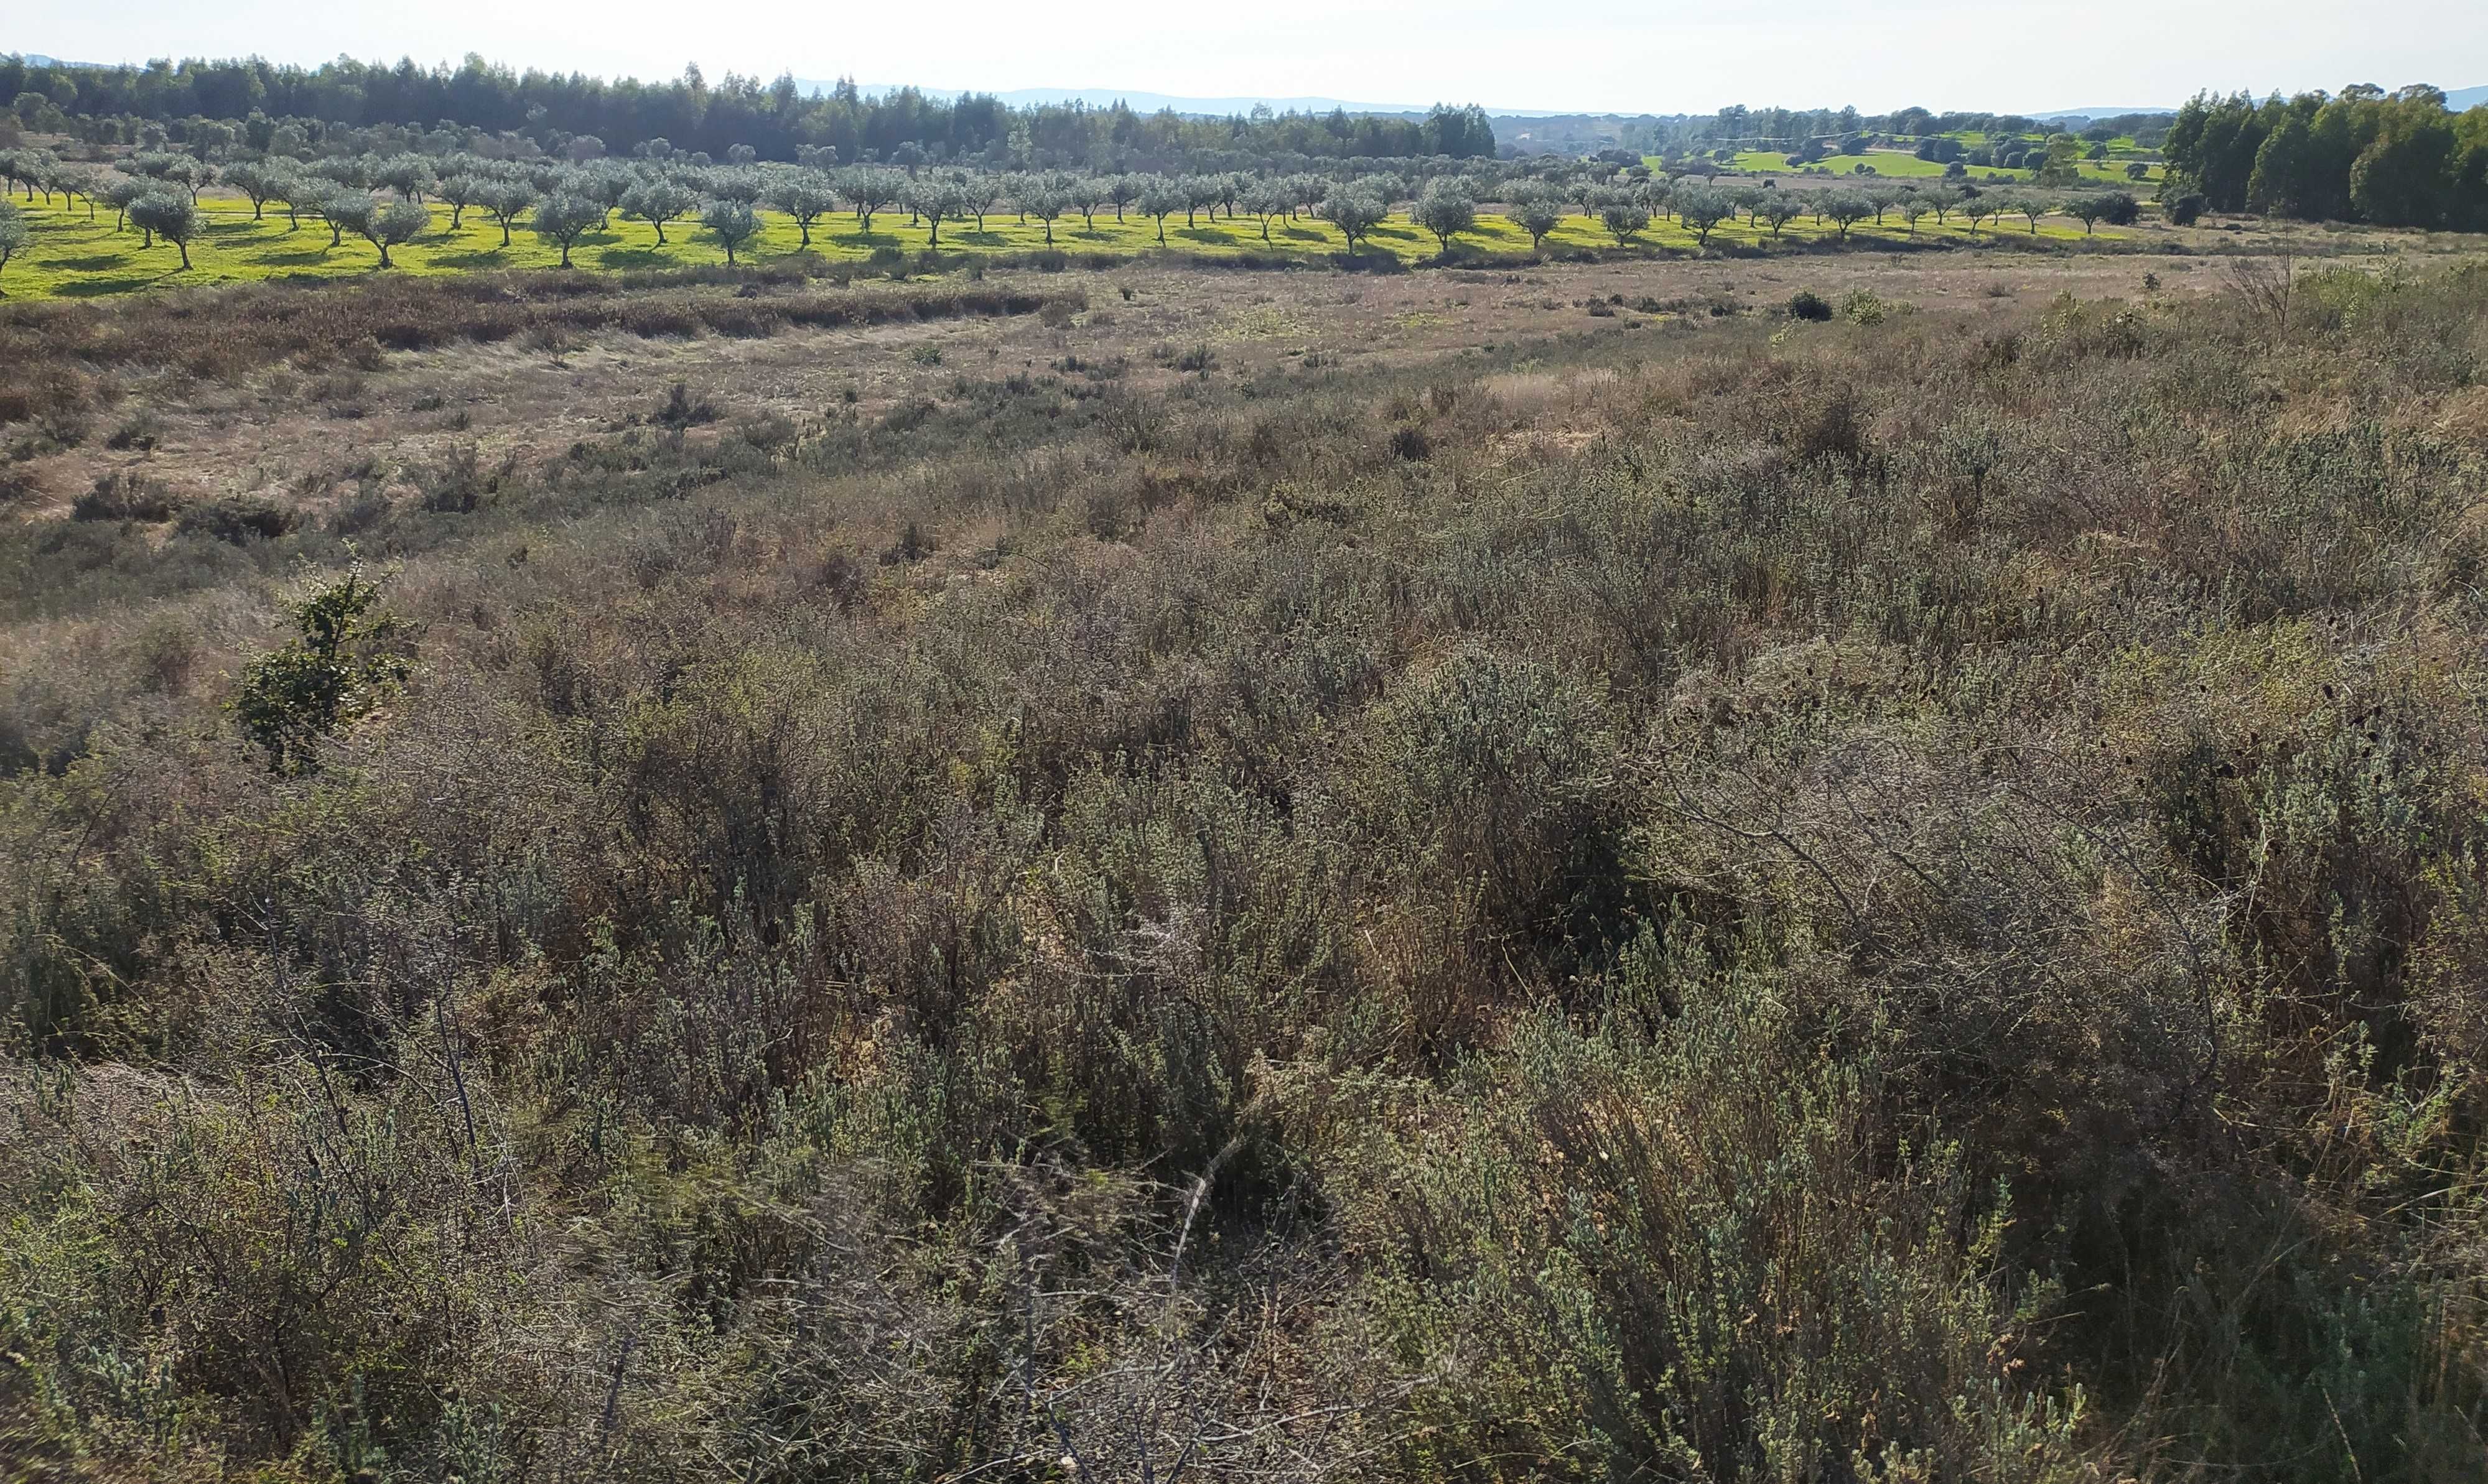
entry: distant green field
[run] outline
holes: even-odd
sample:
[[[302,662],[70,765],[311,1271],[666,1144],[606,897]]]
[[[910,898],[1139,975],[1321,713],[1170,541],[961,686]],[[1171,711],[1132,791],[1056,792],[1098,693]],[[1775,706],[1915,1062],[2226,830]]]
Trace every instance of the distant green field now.
[[[1816,162],[1816,166],[1837,176],[1854,174],[1859,164],[1873,165],[1877,176],[1888,180],[1920,181],[1943,178],[1945,165],[1917,158],[1913,153],[1896,150],[1871,150],[1863,155],[1834,155]],[[2130,180],[2125,173],[2128,161],[2112,157],[2105,161],[2079,161],[2078,172],[2082,180],[2129,185],[2156,185],[2163,174],[2162,165],[2149,162],[2149,173],[2140,183]],[[1791,173],[1795,170],[1785,154],[1770,152],[1744,152],[1736,156],[1736,168],[1751,173]],[[2033,179],[2033,171],[1972,165],[1968,178],[1976,182],[1992,176],[2021,181]]]
[[[36,241],[0,272],[0,290],[16,298],[95,297],[170,287],[286,277],[347,278],[377,271],[378,250],[353,235],[331,247],[327,228],[310,218],[295,231],[277,210],[255,222],[246,205],[210,199],[203,203],[207,230],[190,245],[191,269],[182,270],[179,251],[164,242],[146,249],[136,229],[115,232],[112,212],[29,206]],[[433,208],[434,231],[392,250],[396,271],[417,274],[557,267],[560,253],[519,225],[506,247],[487,213],[469,210],[460,230],[451,231],[448,208]],[[586,270],[633,270],[722,264],[726,257],[708,233],[690,222],[669,224],[664,246],[645,223],[618,218],[573,248],[574,266]],[[1189,229],[1177,217],[1166,227],[1166,249],[1218,255],[1277,252],[1312,259],[1340,253],[1345,244],[1326,222],[1273,220],[1265,245],[1258,219],[1203,220]],[[840,213],[814,222],[811,250],[833,260],[862,260],[881,248],[915,254],[930,246],[930,233],[899,211],[878,213],[868,237],[852,214]],[[1055,224],[1054,244],[1064,251],[1140,256],[1159,249],[1156,222],[1132,215],[1119,224],[1103,212],[1093,232],[1077,218]],[[998,212],[979,231],[974,220],[944,224],[939,243],[945,251],[1028,252],[1047,245],[1042,224]],[[1367,246],[1413,262],[1436,254],[1436,239],[1402,217],[1376,228]],[[791,218],[764,212],[761,237],[738,251],[743,262],[781,257],[799,250],[799,233]],[[1499,253],[1527,252],[1528,236],[1500,216],[1481,215],[1477,231],[1460,238],[1462,244]],[[1548,239],[1549,248],[1612,247],[1613,239],[1597,222],[1578,216],[1568,219]],[[1657,222],[1638,240],[1647,247],[1682,250],[1696,245],[1690,234],[1672,222]],[[1769,240],[1769,233],[1741,222],[1715,230],[1713,243],[1749,245]],[[1809,220],[1789,224],[1777,241],[1787,246],[1835,235]],[[1852,238],[1902,238],[1908,235],[1896,217],[1885,228],[1855,227]],[[2079,238],[2079,225],[2050,219],[2041,236]],[[1943,229],[1922,222],[1920,238],[1968,236],[1958,220]]]

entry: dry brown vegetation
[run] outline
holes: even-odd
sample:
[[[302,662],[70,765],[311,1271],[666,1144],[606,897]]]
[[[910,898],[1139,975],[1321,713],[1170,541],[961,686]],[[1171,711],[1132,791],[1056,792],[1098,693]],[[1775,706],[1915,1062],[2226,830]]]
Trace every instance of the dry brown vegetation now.
[[[720,276],[567,296],[518,282],[445,292],[438,322],[520,326],[390,350],[370,337],[431,302],[299,290],[297,323],[199,363],[215,299],[10,321],[18,386],[80,378],[74,398],[8,415],[20,502],[0,545],[0,973],[14,1026],[0,1108],[0,1448],[26,1477],[971,1479],[2461,1480],[2488,1469],[2481,1190],[2488,958],[2488,273],[2271,272],[2091,257],[1961,264],[1856,258],[1376,276],[1138,269],[848,287]],[[340,709],[308,768],[270,769],[225,710],[302,645],[278,599],[335,593],[349,545],[387,578],[370,705]],[[183,350],[120,354],[152,324]]]

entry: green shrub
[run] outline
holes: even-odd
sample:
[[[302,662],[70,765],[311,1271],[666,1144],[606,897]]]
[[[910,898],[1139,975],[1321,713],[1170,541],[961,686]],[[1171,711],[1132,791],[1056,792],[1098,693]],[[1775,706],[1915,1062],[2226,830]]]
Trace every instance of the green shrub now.
[[[339,581],[316,584],[287,604],[299,636],[245,665],[230,708],[244,736],[262,751],[270,770],[279,773],[307,771],[316,767],[318,747],[325,738],[375,711],[410,672],[403,652],[404,625],[377,609],[386,582],[366,580],[358,559]]]

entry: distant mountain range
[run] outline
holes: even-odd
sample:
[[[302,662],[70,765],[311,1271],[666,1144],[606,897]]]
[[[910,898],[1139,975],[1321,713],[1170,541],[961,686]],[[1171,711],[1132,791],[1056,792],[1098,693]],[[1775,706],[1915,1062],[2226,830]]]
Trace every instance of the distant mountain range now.
[[[2177,108],[2159,105],[2136,107],[2092,107],[2051,111],[2027,116],[2038,123],[2054,123],[2077,119],[2091,120],[2107,119],[2133,115],[2175,115]]]

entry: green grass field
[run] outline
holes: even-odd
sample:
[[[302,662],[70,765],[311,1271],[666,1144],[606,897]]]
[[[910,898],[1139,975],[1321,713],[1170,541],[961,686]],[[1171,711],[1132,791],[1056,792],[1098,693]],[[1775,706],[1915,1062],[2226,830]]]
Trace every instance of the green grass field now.
[[[1941,163],[1920,159],[1909,152],[1875,150],[1861,156],[1833,155],[1817,162],[1817,166],[1836,175],[1853,175],[1860,164],[1872,165],[1880,179],[1909,182],[1942,179],[1946,167]],[[2125,175],[2127,160],[2113,157],[2104,161],[2080,161],[2079,174],[2084,181],[2124,185],[2137,189],[2158,184],[2163,172],[2159,162],[2149,162],[2149,175],[2141,182],[2133,182]],[[1783,174],[1795,170],[1785,154],[1769,152],[1744,152],[1736,156],[1736,168],[1749,173]],[[1978,181],[1993,177],[2022,181],[2033,179],[2032,170],[1971,166],[1969,180]]]
[[[0,272],[0,290],[15,298],[94,297],[156,289],[289,276],[351,277],[378,270],[378,250],[352,235],[333,247],[326,227],[308,217],[297,231],[274,210],[255,222],[245,205],[210,199],[202,204],[208,226],[190,247],[191,268],[184,272],[177,249],[163,241],[146,249],[136,229],[116,232],[111,212],[29,206],[35,243]],[[435,231],[392,250],[395,270],[413,273],[557,267],[560,252],[520,225],[503,247],[500,230],[486,213],[470,210],[455,232],[446,207],[434,208]],[[631,270],[722,264],[726,256],[708,232],[690,222],[670,224],[663,246],[644,223],[618,218],[573,248],[574,266],[588,270]],[[1166,250],[1223,255],[1275,252],[1311,258],[1338,254],[1345,245],[1336,229],[1316,220],[1272,221],[1266,245],[1258,219],[1205,220],[1191,228],[1171,220],[1166,231]],[[878,213],[868,237],[852,214],[841,213],[814,222],[811,250],[833,260],[861,260],[885,247],[912,254],[930,246],[930,233],[899,212]],[[1055,224],[1054,244],[1067,252],[1139,255],[1160,250],[1155,222],[1133,215],[1120,224],[1102,213],[1092,231],[1078,219]],[[1042,225],[997,213],[978,231],[974,221],[944,224],[939,243],[945,251],[1028,252],[1047,245]],[[1413,262],[1436,256],[1436,239],[1402,217],[1374,230],[1367,246]],[[799,251],[800,234],[790,218],[764,212],[761,237],[738,250],[744,262],[780,257]],[[1460,238],[1461,244],[1494,253],[1525,253],[1528,236],[1500,216],[1481,215],[1477,231]],[[1597,223],[1578,216],[1568,219],[1547,240],[1548,249],[1612,248],[1614,240]],[[1638,240],[1645,248],[1691,250],[1693,236],[1671,221],[1659,221]],[[1740,221],[1713,232],[1714,246],[1769,243],[1769,233]],[[1791,247],[1836,235],[1807,219],[1788,225],[1774,245]],[[1908,229],[1894,216],[1884,228],[1853,227],[1851,238],[1906,240]],[[2041,237],[2079,239],[2079,225],[2050,218],[2042,223]],[[1959,218],[1943,228],[1922,221],[1919,238],[1969,237]]]

